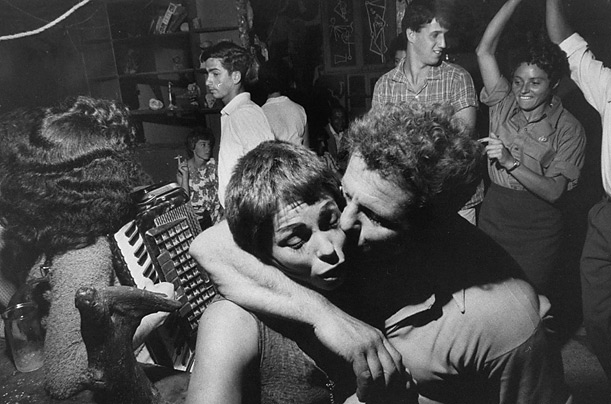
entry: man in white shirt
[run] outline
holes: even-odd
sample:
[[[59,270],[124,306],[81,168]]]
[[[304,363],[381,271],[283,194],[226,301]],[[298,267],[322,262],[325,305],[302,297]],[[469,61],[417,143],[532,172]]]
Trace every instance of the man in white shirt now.
[[[274,139],[269,123],[262,109],[250,99],[250,93],[245,91],[245,84],[256,80],[256,69],[253,69],[253,58],[246,49],[230,42],[221,42],[213,46],[205,49],[201,56],[202,66],[207,72],[206,86],[214,98],[222,100],[225,106],[221,111],[221,134],[218,163],[219,201],[224,208],[225,191],[235,165],[238,159],[263,141]]]
[[[290,79],[289,68],[286,64],[279,60],[275,61],[270,60],[262,65],[259,71],[259,78],[261,83],[267,94],[267,99],[262,108],[267,118],[276,139],[281,140],[300,145],[309,146],[307,120],[307,116],[304,108],[285,95],[289,88],[290,84]]]
[[[586,41],[569,26],[563,13],[561,0],[547,0],[546,18],[548,34],[552,42],[556,43],[567,55],[572,78],[582,91],[586,99],[599,113],[602,119],[602,137],[601,166],[603,185],[605,192],[603,199],[592,207],[588,216],[588,229],[580,263],[584,321],[589,341],[609,380],[611,381],[611,102],[611,70],[598,61],[589,49]]]

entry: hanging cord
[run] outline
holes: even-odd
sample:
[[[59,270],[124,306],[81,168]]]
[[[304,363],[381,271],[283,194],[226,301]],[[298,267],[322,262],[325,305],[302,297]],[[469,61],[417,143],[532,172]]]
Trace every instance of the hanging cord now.
[[[62,15],[49,23],[37,29],[33,30],[5,36],[0,36],[0,41],[16,39],[34,35],[38,34],[56,25],[68,17],[72,14],[77,10],[85,5],[92,0],[82,0],[81,2],[75,5],[67,11]]]

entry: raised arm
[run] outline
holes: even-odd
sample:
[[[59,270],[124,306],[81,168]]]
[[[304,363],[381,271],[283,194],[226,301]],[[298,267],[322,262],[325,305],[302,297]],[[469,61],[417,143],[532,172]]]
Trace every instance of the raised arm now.
[[[359,398],[363,399],[370,395],[391,378],[403,375],[400,355],[390,344],[380,331],[348,315],[332,304],[321,295],[294,282],[274,267],[265,265],[253,256],[240,249],[233,240],[227,223],[224,221],[200,234],[193,242],[190,248],[191,255],[209,274],[221,293],[227,298],[249,310],[277,316],[311,325],[320,341],[330,349],[351,363],[357,379]]]
[[[548,35],[551,41],[556,44],[559,44],[575,32],[570,26],[567,21],[564,14],[562,0],[547,0],[546,5],[546,23]]]
[[[190,195],[189,181],[189,177],[188,160],[182,160],[181,156],[177,156],[177,165],[176,182]]]
[[[501,74],[495,54],[501,35],[507,23],[522,0],[508,0],[500,9],[488,25],[476,50],[477,58],[485,89],[489,92],[493,90],[501,76]]]

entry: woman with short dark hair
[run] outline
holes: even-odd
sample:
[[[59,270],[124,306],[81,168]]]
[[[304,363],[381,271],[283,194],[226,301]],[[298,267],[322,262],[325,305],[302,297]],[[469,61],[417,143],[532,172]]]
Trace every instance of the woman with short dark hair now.
[[[485,143],[489,163],[488,168],[491,184],[483,201],[478,222],[480,228],[506,249],[522,268],[529,279],[541,293],[548,294],[554,271],[557,267],[563,233],[563,217],[557,202],[565,193],[576,187],[584,161],[586,139],[583,127],[562,105],[561,100],[553,94],[561,76],[564,58],[560,49],[546,38],[537,37],[519,54],[513,67],[511,81],[502,76],[494,54],[503,29],[522,0],[507,0],[489,24],[476,51],[484,85],[480,100],[490,107],[490,135],[480,140]]]

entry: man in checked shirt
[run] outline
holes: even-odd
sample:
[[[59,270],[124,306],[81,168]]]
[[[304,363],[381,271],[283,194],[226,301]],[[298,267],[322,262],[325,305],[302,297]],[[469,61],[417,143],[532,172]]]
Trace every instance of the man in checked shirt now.
[[[377,82],[373,91],[372,108],[382,107],[386,104],[416,101],[426,104],[443,103],[451,104],[455,112],[454,116],[461,119],[465,125],[473,130],[476,122],[476,110],[478,103],[473,81],[469,73],[462,67],[442,60],[446,44],[446,35],[450,26],[450,10],[439,0],[414,0],[407,5],[402,23],[402,30],[407,36],[407,55],[395,68],[384,75]],[[475,206],[483,201],[483,182],[469,201],[458,213],[472,223],[476,224]]]

